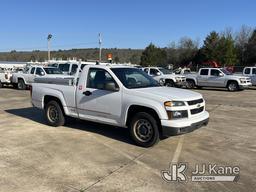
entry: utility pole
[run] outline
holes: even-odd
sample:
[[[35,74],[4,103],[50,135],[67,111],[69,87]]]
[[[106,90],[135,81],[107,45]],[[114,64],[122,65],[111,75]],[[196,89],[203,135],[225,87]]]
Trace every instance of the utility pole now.
[[[50,61],[51,57],[50,51],[50,47],[51,43],[50,45],[51,42],[50,42],[52,38],[52,34],[49,34],[47,38],[48,44],[48,61]]]
[[[99,34],[99,63],[101,63],[102,55],[102,37],[100,32]]]

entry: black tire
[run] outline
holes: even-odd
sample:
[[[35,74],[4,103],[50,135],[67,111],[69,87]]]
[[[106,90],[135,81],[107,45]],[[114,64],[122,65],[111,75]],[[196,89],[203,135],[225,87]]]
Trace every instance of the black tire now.
[[[186,87],[190,89],[191,89],[195,88],[196,84],[195,86],[195,81],[193,80],[187,80]]]
[[[20,90],[25,90],[26,89],[26,85],[23,79],[19,79],[18,81],[17,88]]]
[[[0,80],[0,88],[4,87],[3,86],[3,85]]]
[[[135,114],[130,123],[129,128],[131,137],[137,145],[144,147],[150,147],[158,143],[160,139],[159,137],[159,133],[158,124],[155,118],[151,115],[145,112],[140,112],[136,114]]]
[[[239,86],[237,82],[236,81],[232,81],[228,83],[227,88],[228,90],[232,92],[237,91],[239,90]]]
[[[173,81],[171,80],[168,81],[167,79],[167,83],[166,81],[165,86],[170,87],[174,87],[175,85]]]
[[[44,111],[45,113],[45,117],[48,125],[55,127],[62,126],[65,124],[65,117],[61,107],[59,103],[53,100],[47,103]]]

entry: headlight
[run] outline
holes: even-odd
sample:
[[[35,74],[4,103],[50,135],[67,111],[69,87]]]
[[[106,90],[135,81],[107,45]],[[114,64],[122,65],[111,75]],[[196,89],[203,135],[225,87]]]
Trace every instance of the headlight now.
[[[246,79],[244,78],[240,78],[240,82],[242,83],[246,83]]]
[[[188,117],[188,113],[187,110],[183,110],[181,111],[167,111],[168,117],[170,119],[174,119],[187,118]]]
[[[169,101],[164,103],[165,107],[174,107],[185,106],[185,103],[182,101]]]

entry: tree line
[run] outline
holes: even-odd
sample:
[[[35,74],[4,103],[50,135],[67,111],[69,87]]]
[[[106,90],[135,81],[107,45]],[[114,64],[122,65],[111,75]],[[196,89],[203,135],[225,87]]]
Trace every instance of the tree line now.
[[[194,40],[189,37],[183,37],[177,42],[171,42],[167,47],[161,48],[151,43],[143,50],[141,49],[119,49],[115,48],[102,50],[103,60],[107,60],[107,53],[113,53],[113,62],[118,63],[127,63],[140,64],[143,66],[165,66],[172,63],[175,67],[199,64],[209,61],[214,61],[218,63],[222,66],[239,65],[239,66],[252,65],[256,64],[256,29],[246,26],[242,26],[240,30],[234,33],[232,29],[228,28],[221,32],[211,31],[204,40],[202,46],[198,39]],[[60,58],[64,59],[76,57],[76,58],[84,60],[98,60],[99,56],[99,48],[89,48],[87,49],[79,49],[63,50],[51,51],[52,58]],[[0,53],[0,60],[3,61],[43,61],[47,60],[47,52],[45,51],[36,50],[28,52],[22,52],[14,50],[13,51]]]
[[[217,63],[221,66],[235,66],[256,65],[256,29],[250,28],[252,27],[242,26],[240,30],[234,33],[232,29],[228,28],[222,32],[218,32],[214,31],[210,32],[205,39],[202,46],[199,46],[199,40],[194,40],[188,37],[184,37],[180,39],[178,43],[172,41],[169,46],[165,48],[160,48],[151,43],[142,53],[141,60],[141,65],[145,66],[149,65],[154,66],[160,65],[165,66],[168,64],[172,64],[177,67],[180,66],[189,66],[197,64],[202,64],[206,62],[213,61]]]

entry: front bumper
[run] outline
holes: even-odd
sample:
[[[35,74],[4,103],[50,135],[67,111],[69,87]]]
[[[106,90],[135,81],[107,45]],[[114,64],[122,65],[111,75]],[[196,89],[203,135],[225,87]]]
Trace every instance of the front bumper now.
[[[252,83],[248,83],[244,84],[240,84],[239,87],[240,89],[244,89],[248,88],[252,86]]]
[[[196,117],[190,118],[192,119],[180,120],[161,120],[162,128],[162,136],[167,137],[173,135],[183,134],[186,133],[191,132],[203,126],[205,126],[208,124],[209,120],[209,113],[206,111],[205,110],[202,114]]]

